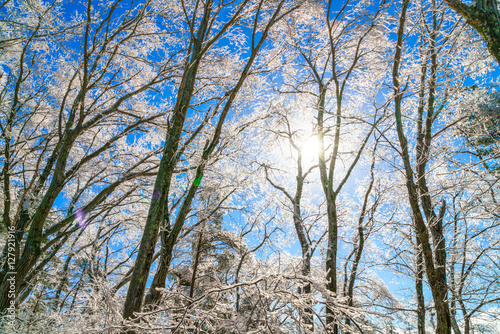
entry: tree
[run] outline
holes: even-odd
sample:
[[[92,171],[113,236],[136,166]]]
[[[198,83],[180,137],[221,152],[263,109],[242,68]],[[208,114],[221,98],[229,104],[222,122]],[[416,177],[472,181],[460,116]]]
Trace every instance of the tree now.
[[[326,232],[316,238],[314,237],[312,227],[321,217],[321,215],[310,213],[305,217],[303,205],[301,203],[303,196],[307,176],[311,174],[318,165],[306,166],[311,163],[303,160],[303,155],[309,155],[304,151],[309,150],[315,151],[315,144],[307,146],[308,139],[313,138],[313,135],[308,136],[303,133],[303,129],[295,129],[293,123],[293,110],[289,114],[287,106],[278,106],[279,110],[272,121],[277,126],[271,126],[268,131],[272,133],[271,141],[275,142],[281,139],[288,142],[289,148],[293,152],[292,156],[295,157],[296,168],[295,183],[293,191],[287,190],[285,185],[280,185],[276,179],[272,177],[273,169],[278,169],[268,166],[269,162],[261,163],[265,173],[265,178],[270,185],[285,196],[290,205],[290,210],[296,235],[300,245],[301,251],[301,274],[308,280],[311,273],[311,260],[318,245],[326,234]],[[314,331],[314,325],[312,304],[310,301],[308,306],[304,308],[302,319],[304,324],[310,331]],[[310,282],[306,282],[305,285],[298,290],[299,294],[305,294],[307,295],[312,293],[312,286]],[[306,219],[312,221],[306,223]],[[282,180],[287,178],[280,177]]]
[[[446,298],[447,291],[446,274],[446,255],[444,243],[443,226],[442,222],[445,211],[445,202],[443,201],[438,215],[433,211],[431,200],[425,179],[425,167],[428,159],[431,137],[431,130],[434,108],[433,104],[436,68],[437,64],[437,55],[434,50],[434,44],[432,44],[432,75],[429,95],[430,101],[424,133],[423,124],[423,103],[420,104],[422,110],[419,113],[419,123],[417,143],[417,151],[420,155],[417,159],[418,186],[414,180],[414,174],[408,151],[408,143],[402,127],[401,112],[401,102],[402,98],[401,85],[399,77],[399,68],[401,59],[402,45],[406,16],[409,1],[403,1],[399,23],[395,57],[393,71],[395,116],[401,155],[403,160],[406,178],[406,185],[414,219],[417,237],[421,245],[427,274],[431,288],[437,315],[437,324],[436,333],[443,334],[451,333],[451,324],[449,307]],[[419,193],[427,222],[432,233],[436,248],[433,255],[429,233],[419,202]],[[436,15],[433,15],[433,27],[437,28]],[[435,43],[435,32],[430,42]],[[426,69],[422,71],[425,78]]]
[[[210,1],[204,4],[197,2],[191,19],[186,19],[191,31],[184,70],[172,116],[171,125],[168,130],[163,153],[154,188],[154,196],[152,200],[128,291],[123,317],[127,319],[132,318],[134,313],[141,310],[145,288],[157,240],[160,223],[169,212],[165,204],[168,197],[172,177],[177,161],[176,156],[186,117],[193,95],[198,69],[205,55],[212,45],[218,41],[235,22],[239,20],[242,13],[249,5],[249,1],[243,1],[238,4],[214,4]],[[167,239],[163,247],[164,251],[161,257],[159,271],[166,272],[170,265],[172,249],[175,244],[194,196],[201,181],[207,161],[219,142],[221,133],[226,117],[244,82],[249,74],[254,61],[263,45],[272,26],[291,10],[286,2],[282,1],[271,7],[265,6],[262,2],[250,9],[255,11],[251,33],[250,56],[243,67],[234,86],[225,92],[218,106],[222,108],[212,138],[208,140],[203,150],[200,163],[196,168],[196,176],[189,189],[188,193],[183,201]],[[234,13],[217,31],[211,31],[220,13],[229,9],[225,7],[234,5]],[[195,23],[199,14],[201,18],[195,34]],[[202,12],[197,12],[198,4],[202,6]],[[163,276],[158,284],[163,285]],[[261,18],[266,23],[260,22]]]
[[[500,18],[499,3],[495,0],[484,0],[474,1],[468,4],[460,0],[445,0],[446,3],[458,13],[466,19],[467,23],[480,33],[486,43],[488,49],[495,59],[500,65],[500,29],[498,28],[500,24]]]
[[[491,262],[499,242],[489,233],[498,233],[498,219],[487,208],[492,205],[488,200],[489,195],[483,193],[478,199],[476,192],[484,189],[486,184],[478,180],[478,184],[472,184],[462,185],[463,192],[458,192],[451,203],[453,234],[450,264],[450,290],[452,297],[453,314],[459,322],[463,323],[463,333],[467,334],[473,331],[473,319],[478,311],[489,307],[499,301],[497,290],[499,274],[497,265]],[[454,324],[455,333],[461,333],[458,324]],[[470,177],[469,180],[473,180],[477,177]],[[459,311],[463,317],[458,317]]]
[[[473,89],[464,94],[468,97],[460,103],[459,110],[462,120],[457,130],[465,140],[463,144],[463,152],[471,155],[483,165],[484,169],[489,171],[495,176],[499,168],[498,163],[498,159],[500,156],[500,97],[498,93],[472,87]]]
[[[384,43],[372,49],[371,40],[379,36],[379,29],[384,29],[379,24],[384,16],[385,5],[382,1],[371,14],[363,5],[346,1],[336,15],[333,9],[333,2],[329,1],[327,7],[320,12],[327,28],[322,35],[316,36],[312,30],[314,26],[295,32],[291,37],[302,67],[306,70],[308,79],[304,88],[292,82],[290,86],[300,91],[306,91],[315,98],[314,104],[317,117],[316,131],[319,144],[318,152],[320,180],[327,206],[328,232],[327,238],[328,242],[326,258],[326,273],[328,288],[334,297],[338,294],[337,281],[337,261],[339,218],[337,200],[342,189],[348,181],[377,125],[381,118],[375,110],[372,121],[367,121],[361,111],[358,116],[351,108],[361,108],[362,103],[370,104],[369,100],[372,92],[377,90],[377,74],[369,78],[363,76],[363,70],[368,69],[370,61],[377,63],[377,58],[383,54]],[[353,154],[347,168],[340,172],[336,169],[342,158],[340,153],[341,145],[341,137],[345,139],[347,126],[344,122],[351,118],[356,127],[357,121],[368,126]],[[345,100],[346,94],[357,85],[361,85],[360,104],[353,103],[349,107]],[[338,334],[338,324],[332,310],[327,308],[327,323],[333,324],[333,332]],[[333,125],[328,124],[329,118],[333,118]],[[375,87],[371,87],[367,82],[373,83]],[[335,187],[336,179],[341,179]]]
[[[7,243],[4,248],[0,278],[0,311],[4,311],[12,299],[7,298],[10,286],[9,279],[15,273],[15,297],[19,296],[21,289],[29,288],[40,270],[51,261],[70,236],[105,210],[106,201],[114,200],[117,207],[134,189],[132,180],[155,173],[155,165],[151,163],[154,152],[139,156],[140,148],[127,150],[127,137],[154,125],[166,113],[132,112],[140,106],[147,106],[145,100],[148,90],[171,78],[174,63],[171,58],[155,62],[151,50],[142,49],[141,44],[154,42],[160,45],[168,40],[168,34],[158,35],[151,26],[151,19],[158,14],[145,4],[127,9],[121,8],[119,2],[94,7],[89,0],[84,11],[85,19],[66,22],[56,16],[62,8],[56,2],[46,7],[26,7],[26,15],[16,16],[18,6],[25,7],[24,3],[10,2],[5,9],[11,18],[3,22],[4,42],[13,49],[3,54],[3,83],[0,97],[4,116],[1,127],[3,160],[2,176],[3,205],[2,230],[15,228],[15,241],[14,252],[10,252]],[[123,159],[110,164],[109,153],[123,151]],[[14,267],[9,267],[8,254],[13,257]],[[49,48],[57,48],[61,51],[53,55]],[[63,209],[63,215],[54,209],[56,205]],[[93,171],[85,168],[91,164],[95,167]],[[134,52],[136,57],[123,56]],[[77,219],[79,226],[71,225]],[[19,25],[25,27],[17,31]]]
[[[480,38],[445,2],[422,0],[397,2],[289,0],[159,1],[153,0],[71,3],[10,0],[0,3],[0,247],[0,311],[0,332],[87,333],[336,333],[429,332],[463,334],[494,331],[499,318],[498,216],[498,81],[490,75],[496,70]],[[466,5],[475,8],[493,4],[485,1]]]
[[[437,318],[436,333],[450,333],[452,326],[451,314],[448,301],[447,282],[447,265],[445,224],[447,211],[446,194],[452,194],[452,187],[443,185],[448,190],[442,192],[439,200],[436,190],[430,187],[432,174],[428,169],[431,164],[440,164],[441,168],[446,168],[433,151],[438,147],[433,142],[445,134],[448,129],[457,123],[452,123],[442,128],[438,125],[439,120],[444,114],[452,112],[450,101],[456,89],[450,84],[455,80],[461,83],[464,78],[456,73],[451,75],[451,64],[440,60],[446,52],[450,56],[462,51],[453,44],[463,29],[459,29],[461,23],[454,21],[446,22],[444,12],[435,1],[428,3],[422,3],[421,16],[419,36],[420,79],[414,92],[418,97],[413,104],[402,105],[402,101],[410,98],[408,90],[411,80],[404,81],[399,72],[404,63],[402,53],[406,45],[404,45],[406,13],[410,2],[404,1],[402,5],[392,74],[393,78],[394,101],[396,128],[399,146],[398,151],[404,167],[403,173],[414,222],[417,241],[417,245],[421,250],[428,282],[432,292]],[[415,110],[416,135],[414,143],[408,141],[403,114],[404,107]],[[446,34],[441,31],[450,31],[450,27],[454,34]],[[410,149],[414,149],[414,154],[410,156]],[[467,75],[468,70],[462,71]],[[470,65],[464,63],[465,68]]]

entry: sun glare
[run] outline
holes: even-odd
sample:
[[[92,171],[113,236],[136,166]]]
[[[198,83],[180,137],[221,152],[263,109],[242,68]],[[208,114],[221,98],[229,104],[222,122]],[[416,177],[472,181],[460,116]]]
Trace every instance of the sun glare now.
[[[318,160],[318,156],[320,145],[320,144],[317,137],[316,136],[313,136],[309,137],[303,142],[302,147],[302,159],[304,164],[307,165],[311,165]]]

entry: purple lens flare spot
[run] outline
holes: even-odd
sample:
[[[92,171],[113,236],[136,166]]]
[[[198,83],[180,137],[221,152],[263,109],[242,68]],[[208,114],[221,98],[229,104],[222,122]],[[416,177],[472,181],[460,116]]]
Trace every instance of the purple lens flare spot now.
[[[80,209],[75,212],[76,222],[77,220],[77,225],[80,229],[84,230],[86,227],[88,223],[89,222],[85,219],[86,215],[84,210],[82,209]]]
[[[160,197],[160,191],[156,190],[153,192],[153,197],[152,195],[153,200],[158,200]]]

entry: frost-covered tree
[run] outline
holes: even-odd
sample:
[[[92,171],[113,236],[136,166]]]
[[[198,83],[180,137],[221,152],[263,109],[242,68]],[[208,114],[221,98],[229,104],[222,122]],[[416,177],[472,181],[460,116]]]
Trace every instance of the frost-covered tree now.
[[[64,2],[11,0],[0,3],[0,244],[2,248],[0,278],[0,331],[46,333],[391,333],[445,333],[498,332],[499,277],[498,256],[499,211],[498,186],[498,80],[491,75],[497,68],[473,30],[443,0],[392,1],[254,0],[157,0]],[[468,9],[493,5],[494,1],[467,2]]]
[[[453,106],[453,100],[459,98],[457,85],[461,85],[467,77],[485,73],[480,61],[470,62],[477,54],[469,48],[461,48],[456,46],[457,41],[464,40],[468,34],[459,21],[448,14],[441,4],[435,1],[419,3],[415,5],[408,1],[403,1],[400,13],[398,33],[392,73],[394,96],[394,106],[399,155],[402,161],[404,177],[416,235],[416,244],[422,255],[427,281],[432,293],[437,320],[436,333],[450,333],[454,325],[451,316],[448,294],[447,250],[447,199],[454,194],[453,184],[436,177],[436,169],[445,174],[451,166],[445,162],[452,157],[448,154],[453,148],[453,131],[447,131],[458,123],[445,120],[454,118],[457,111]],[[405,57],[404,53],[413,47],[404,42],[404,38],[410,34],[406,29],[406,20],[411,26],[417,24],[419,43],[414,45],[420,52]],[[401,72],[407,65],[404,61],[415,57],[421,61],[413,69],[419,69],[419,78],[409,73],[406,79]],[[418,7],[418,14],[411,16],[407,15],[408,10],[412,11]],[[413,124],[414,131],[410,132],[404,127]],[[418,295],[422,298],[423,294],[420,286]],[[456,63],[451,59],[462,59]],[[447,144],[441,140],[448,138]],[[419,302],[421,310],[424,303]],[[418,326],[424,326],[422,320]]]
[[[174,59],[158,59],[155,49],[146,46],[154,43],[159,47],[171,42],[168,32],[160,33],[154,20],[160,15],[169,16],[168,11],[162,12],[146,3],[131,7],[123,7],[121,3],[93,4],[89,1],[66,16],[61,13],[69,9],[60,3],[29,3],[12,1],[2,9],[5,18],[2,22],[2,84],[0,97],[2,109],[1,137],[2,163],[2,231],[14,236],[13,246],[5,242],[0,275],[0,310],[4,311],[11,301],[9,279],[15,278],[15,299],[31,287],[38,273],[79,229],[84,229],[94,218],[103,214],[108,204],[116,210],[138,186],[133,179],[153,173],[156,168],[153,152],[146,140],[133,145],[133,136],[139,132],[145,132],[144,139],[148,137],[149,130],[155,129],[169,109],[157,113],[147,101],[152,98],[151,89],[174,77],[176,63]]]
[[[159,271],[166,272],[170,265],[173,247],[182,228],[193,199],[201,182],[207,164],[218,144],[226,118],[245,81],[250,74],[252,67],[273,26],[296,7],[298,3],[279,0],[276,4],[260,2],[254,4],[247,1],[223,3],[214,3],[210,0],[205,3],[197,1],[188,9],[181,3],[186,16],[185,23],[189,30],[184,57],[185,61],[170,124],[168,130],[158,172],[155,182],[153,196],[129,286],[123,314],[124,318],[132,318],[135,312],[141,311],[148,276],[154,254],[160,226],[163,221],[164,229],[168,229],[169,233],[162,248]],[[247,49],[249,56],[233,74],[232,82],[223,86],[211,99],[217,99],[218,103],[208,113],[216,113],[218,117],[216,125],[201,151],[200,160],[196,167],[196,173],[170,229],[168,225],[169,208],[165,204],[168,198],[173,174],[177,164],[178,149],[187,113],[191,108],[196,84],[203,84],[203,80],[197,80],[197,75],[201,74],[202,63],[214,50],[218,43],[231,32],[234,25],[239,22],[250,25],[249,37]],[[157,282],[160,286],[164,285],[163,277]],[[229,11],[230,16],[220,21]]]

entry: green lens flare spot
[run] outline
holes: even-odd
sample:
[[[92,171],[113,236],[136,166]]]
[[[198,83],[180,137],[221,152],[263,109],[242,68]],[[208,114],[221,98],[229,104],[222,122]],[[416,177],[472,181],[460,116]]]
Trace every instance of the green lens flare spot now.
[[[198,177],[197,177],[193,183],[194,186],[199,186],[201,182],[202,177],[200,176]]]

